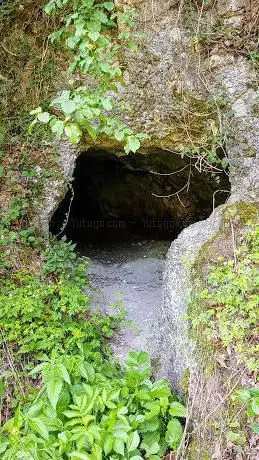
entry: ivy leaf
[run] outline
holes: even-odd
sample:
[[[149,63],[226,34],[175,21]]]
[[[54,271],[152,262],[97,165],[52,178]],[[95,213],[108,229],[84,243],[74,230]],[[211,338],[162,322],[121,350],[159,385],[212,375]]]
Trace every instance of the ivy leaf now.
[[[47,383],[46,388],[47,386],[47,392],[48,398],[53,408],[56,409],[56,407],[61,391],[63,387],[63,381],[59,379],[52,379],[51,381]]]
[[[43,113],[39,113],[37,116],[37,119],[41,122],[46,124],[47,123],[49,122],[50,118],[50,114],[47,112],[41,112]]]
[[[43,439],[48,440],[49,438],[49,434],[47,429],[45,425],[41,419],[39,418],[30,418],[28,421],[28,423],[32,430],[38,433]]]
[[[82,136],[82,132],[76,123],[70,123],[65,126],[65,132],[70,141],[74,144],[80,143],[79,142]]]
[[[137,432],[138,431],[133,431],[135,432],[130,433],[129,438],[128,436],[127,447],[128,451],[131,452],[135,450],[138,446],[140,441],[140,438]]]
[[[124,456],[124,442],[122,440],[118,439],[117,438],[114,442],[113,449],[115,452],[123,456]]]
[[[187,411],[185,407],[180,403],[177,401],[173,401],[170,405],[170,409],[169,411],[170,415],[177,417],[186,417],[187,415]]]
[[[70,101],[65,101],[61,102],[61,108],[65,114],[69,114],[73,113],[76,109],[76,105],[74,101],[68,100]]]
[[[134,136],[129,136],[127,139],[127,141],[125,147],[124,146],[125,151],[127,154],[131,152],[135,153],[139,148],[140,148],[141,144],[139,140],[139,139]]]
[[[115,6],[113,2],[104,2],[103,4],[104,8],[108,10],[108,11],[112,11],[114,9],[114,5]]]

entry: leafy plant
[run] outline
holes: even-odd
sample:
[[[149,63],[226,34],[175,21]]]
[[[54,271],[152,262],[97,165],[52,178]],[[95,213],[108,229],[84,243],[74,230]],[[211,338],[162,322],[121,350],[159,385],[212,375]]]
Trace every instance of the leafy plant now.
[[[142,458],[158,459],[165,453],[167,448],[177,448],[183,433],[182,425],[178,418],[186,417],[186,411],[184,407],[171,392],[166,381],[152,381],[150,363],[147,353],[139,353],[131,352],[127,358],[125,368],[119,368],[106,361],[101,364],[96,362],[89,363],[82,354],[61,356],[53,354],[50,359],[40,364],[30,374],[42,373],[42,388],[34,399],[23,408],[19,407],[14,417],[5,424],[2,429],[3,436],[0,445],[3,460],[16,458],[37,459],[41,460],[50,459],[72,458],[76,460],[99,459],[103,458],[140,460]]]
[[[50,0],[44,9],[47,14],[54,15],[62,12],[64,16],[64,26],[50,35],[51,42],[58,40],[73,53],[74,58],[69,67],[70,74],[79,72],[83,79],[83,84],[77,84],[78,78],[70,79],[71,90],[64,90],[51,104],[52,112],[44,111],[39,107],[30,113],[36,116],[30,127],[30,131],[37,122],[49,125],[54,135],[60,139],[64,132],[73,144],[77,144],[86,130],[91,138],[95,139],[99,134],[106,134],[108,137],[124,143],[126,153],[135,152],[139,149],[142,141],[148,136],[142,133],[136,133],[130,128],[125,125],[114,114],[115,105],[110,93],[118,92],[118,85],[125,85],[120,67],[116,64],[116,57],[119,50],[127,45],[131,50],[137,47],[132,39],[140,35],[129,32],[124,32],[118,35],[118,42],[113,42],[111,30],[117,27],[117,17],[114,2],[100,2],[93,0]],[[134,25],[132,14],[128,14],[124,20],[128,28]]]
[[[251,429],[257,434],[259,434],[259,425],[258,421],[259,413],[259,388],[245,388],[237,391],[235,395],[235,398],[242,402],[246,405],[247,409],[247,416],[257,418],[257,422],[251,424]]]
[[[239,248],[235,250],[236,262],[233,258],[228,259],[223,257],[219,259],[211,266],[208,278],[208,287],[203,290],[194,301],[196,306],[190,315],[192,325],[202,331],[203,334],[209,343],[221,348],[231,347],[235,351],[235,355],[238,360],[248,366],[249,370],[258,370],[258,344],[257,346],[254,339],[258,331],[258,304],[259,300],[258,291],[259,280],[258,275],[257,265],[259,254],[259,231],[258,227],[251,224],[247,228]]]

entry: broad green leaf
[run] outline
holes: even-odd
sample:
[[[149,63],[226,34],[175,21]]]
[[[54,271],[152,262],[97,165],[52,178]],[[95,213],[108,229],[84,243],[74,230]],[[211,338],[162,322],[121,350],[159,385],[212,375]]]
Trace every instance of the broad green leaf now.
[[[29,112],[31,113],[28,114],[33,115],[37,115],[42,112],[42,108],[40,107],[37,108]]]
[[[28,375],[33,376],[31,375],[35,375],[39,373],[44,369],[45,369],[46,366],[49,366],[49,363],[45,362],[41,363],[34,368]]]
[[[82,136],[82,132],[76,123],[70,123],[65,125],[65,132],[70,141],[74,144],[80,143],[79,142]]]
[[[74,460],[91,460],[91,456],[83,453],[74,451],[70,455],[69,453],[69,457],[73,459]]]
[[[187,410],[181,403],[177,401],[173,401],[170,405],[170,409],[169,411],[170,415],[177,417],[186,417],[187,415]]]
[[[250,393],[248,389],[241,389],[236,392],[236,394],[239,400],[243,402],[248,402],[250,398]]]
[[[110,99],[104,98],[101,101],[102,105],[105,110],[111,111],[113,107],[112,103],[111,103]]]
[[[73,113],[76,109],[76,105],[74,101],[70,100],[69,101],[65,101],[61,102],[61,108],[65,114],[69,114]]]
[[[55,134],[58,139],[60,139],[62,136],[64,129],[64,122],[63,122],[60,120],[56,120],[56,121],[51,127],[52,132]]]
[[[143,457],[136,455],[132,457],[130,457],[130,460],[143,460]]]
[[[128,436],[127,447],[128,451],[131,452],[135,450],[138,446],[140,442],[140,438],[137,432],[138,431],[133,431],[135,432],[130,433],[129,438]]]
[[[43,113],[39,113],[37,116],[37,119],[41,122],[46,124],[47,123],[49,122],[50,118],[50,114],[47,112],[41,112]]]
[[[255,433],[259,435],[259,423],[253,423],[252,425],[251,423],[251,428]]]
[[[95,42],[96,41],[97,41],[100,35],[101,34],[97,31],[93,31],[95,32],[90,31],[89,33],[88,31],[88,36],[91,40]]]
[[[103,449],[106,456],[111,452],[113,445],[113,437],[110,435],[106,435]]]
[[[113,2],[105,2],[103,3],[104,9],[105,7],[108,11],[112,11],[113,10],[115,6]]]
[[[125,442],[127,442],[128,438],[128,434],[124,431],[118,430],[113,432],[113,436],[115,439],[119,439]]]
[[[122,440],[116,439],[114,442],[113,446],[113,450],[117,453],[123,456],[124,456],[124,442]]]
[[[65,366],[61,363],[60,362],[57,366],[58,370],[62,376],[65,382],[69,384],[71,384],[71,382],[69,374]]]
[[[30,406],[26,414],[27,418],[28,416],[30,417],[35,415],[39,413],[41,410],[43,406],[43,402],[41,401],[37,402],[39,403],[33,404]]]
[[[124,135],[125,136],[123,131],[115,130],[114,136],[116,140],[118,140],[120,142],[124,139]]]
[[[32,430],[39,434],[43,439],[48,440],[49,436],[49,434],[46,426],[40,418],[30,418],[28,421],[28,423]]]
[[[1,442],[0,445],[0,454],[5,452],[8,446],[9,446],[9,442],[8,441],[6,442]]]
[[[252,398],[251,406],[253,411],[255,415],[259,415],[259,398],[254,398],[253,400]]]
[[[85,122],[85,126],[91,138],[95,140],[97,137],[97,133],[93,127],[92,129],[92,125],[91,127],[90,123]]]
[[[61,391],[63,387],[63,381],[59,379],[52,379],[51,381],[46,384],[46,386],[48,398],[53,408],[56,409],[56,407]]]
[[[181,441],[183,434],[183,429],[181,424],[177,418],[171,420],[168,424],[166,434],[166,440],[172,449],[176,449],[179,445]]]
[[[106,62],[101,62],[100,65],[102,71],[106,73],[110,73],[111,71],[111,66]]]
[[[141,144],[139,140],[139,139],[134,136],[129,136],[127,139],[127,140],[126,144],[124,148],[126,153],[134,152],[132,153],[134,153],[140,148]]]

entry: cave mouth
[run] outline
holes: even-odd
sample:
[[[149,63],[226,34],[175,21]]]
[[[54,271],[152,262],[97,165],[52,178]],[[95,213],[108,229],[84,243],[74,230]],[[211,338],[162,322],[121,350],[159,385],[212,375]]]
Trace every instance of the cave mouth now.
[[[155,149],[125,156],[124,152],[120,151],[96,149],[91,149],[80,154],[76,161],[72,184],[66,195],[59,205],[51,219],[50,226],[51,233],[59,237],[65,236],[80,246],[91,243],[110,243],[118,241],[159,240],[174,240],[183,229],[193,223],[207,218],[213,210],[213,204],[217,206],[225,201],[228,195],[226,191],[231,189],[226,173],[222,173],[215,177],[208,173],[199,173],[189,158],[183,158],[178,154],[167,151]],[[63,231],[64,222],[66,225]]]

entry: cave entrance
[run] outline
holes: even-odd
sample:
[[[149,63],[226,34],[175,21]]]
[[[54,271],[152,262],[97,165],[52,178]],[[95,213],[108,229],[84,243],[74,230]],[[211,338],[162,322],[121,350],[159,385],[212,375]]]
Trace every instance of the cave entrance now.
[[[161,318],[160,313],[163,300],[163,275],[166,255],[171,241],[186,227],[209,216],[213,207],[213,195],[217,205],[223,202],[227,194],[215,193],[220,189],[229,190],[228,178],[222,174],[217,180],[209,174],[200,174],[188,158],[183,160],[180,155],[166,151],[152,150],[126,156],[123,152],[94,149],[81,154],[77,159],[72,186],[54,214],[51,223],[51,232],[60,237],[64,235],[77,244],[78,253],[90,258],[87,273],[86,288],[91,297],[91,308],[114,314],[118,307],[122,306],[133,326],[120,329],[112,339],[111,344],[116,357],[123,363],[128,352],[133,350],[148,351],[152,354],[154,338],[154,333]],[[66,223],[64,231],[60,231]]]
[[[213,203],[217,206],[225,201],[227,193],[216,193],[217,190],[229,191],[230,187],[227,176],[223,173],[214,178],[211,174],[199,173],[188,158],[184,159],[178,154],[161,150],[155,150],[125,156],[124,152],[110,150],[92,149],[80,155],[77,159],[71,188],[53,215],[50,225],[50,231],[55,235],[61,236],[66,235],[67,239],[77,243],[79,247],[84,244],[95,243],[99,244],[109,242],[150,239],[155,240],[174,240],[184,227],[208,217],[212,211]],[[63,232],[61,230],[67,219],[67,223]]]

